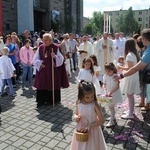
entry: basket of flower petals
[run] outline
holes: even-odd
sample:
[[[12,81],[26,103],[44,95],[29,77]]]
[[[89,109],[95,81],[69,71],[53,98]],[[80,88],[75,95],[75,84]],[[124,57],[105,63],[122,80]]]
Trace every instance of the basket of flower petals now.
[[[97,95],[97,98],[98,102],[104,102],[109,103],[113,103],[112,95],[111,97],[109,97],[106,95]]]
[[[87,126],[86,127],[84,126],[83,125],[81,129],[76,129],[76,133],[75,131],[76,135],[76,140],[79,142],[87,142],[88,141],[89,133],[89,123],[88,119],[84,117],[87,121]],[[82,115],[82,117],[83,117],[83,116]]]

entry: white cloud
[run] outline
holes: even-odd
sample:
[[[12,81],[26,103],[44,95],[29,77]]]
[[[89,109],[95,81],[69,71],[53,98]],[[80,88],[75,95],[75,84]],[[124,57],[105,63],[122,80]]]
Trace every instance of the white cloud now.
[[[87,17],[91,18],[94,11],[99,11],[99,9],[95,7],[87,7],[89,8],[84,8],[84,16]]]
[[[148,9],[150,8],[150,4],[149,0],[143,0],[145,1],[141,0],[112,0],[108,1],[104,0],[84,0],[84,16],[87,17],[92,17],[93,10],[94,11],[102,11],[100,12],[107,11],[118,10],[122,9],[127,10],[131,5],[133,9],[133,10]]]
[[[101,1],[99,0],[84,0],[86,4],[87,3],[99,3]]]

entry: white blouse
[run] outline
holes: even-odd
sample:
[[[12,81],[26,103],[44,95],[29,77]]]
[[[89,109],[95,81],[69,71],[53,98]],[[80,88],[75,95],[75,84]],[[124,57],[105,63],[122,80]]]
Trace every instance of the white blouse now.
[[[1,77],[2,75],[2,79],[10,79],[12,77],[13,73],[15,70],[15,68],[12,63],[10,58],[8,56],[4,55],[3,54],[0,58],[0,66],[2,73]]]

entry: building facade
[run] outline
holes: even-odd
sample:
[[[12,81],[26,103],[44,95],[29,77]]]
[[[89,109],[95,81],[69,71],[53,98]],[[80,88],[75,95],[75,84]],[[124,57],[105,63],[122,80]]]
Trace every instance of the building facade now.
[[[1,26],[0,30],[1,34],[6,34],[10,32],[11,31],[17,31],[18,26],[17,21],[17,1],[15,0],[0,0],[0,12],[1,10],[0,17],[0,25],[1,23],[0,27]]]
[[[0,0],[0,16],[1,14],[0,23],[0,33],[7,34],[13,31],[18,32],[19,34],[23,32],[24,30],[35,31],[39,31],[43,29],[48,31],[52,29],[56,32],[68,32],[79,33],[82,31],[83,27],[83,0],[54,0],[56,1],[50,0]]]
[[[134,14],[134,16],[139,25],[139,26],[141,29],[146,28],[150,28],[150,9],[146,9],[142,10],[133,10]],[[127,10],[125,10],[119,9],[121,10],[113,11],[104,11],[104,14],[110,16],[111,20],[110,18],[110,22],[112,26],[114,33],[117,32],[118,32],[116,27],[117,23],[117,20],[120,15],[125,11]]]
[[[83,27],[84,27],[88,24],[89,24],[90,19],[88,17],[84,17],[83,20]]]

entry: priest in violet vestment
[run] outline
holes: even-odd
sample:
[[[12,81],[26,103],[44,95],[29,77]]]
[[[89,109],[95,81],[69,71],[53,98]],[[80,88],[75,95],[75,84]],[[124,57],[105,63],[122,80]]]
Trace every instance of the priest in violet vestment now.
[[[54,68],[54,92],[55,102],[56,104],[61,102],[61,88],[65,88],[69,87],[69,84],[65,68],[64,62],[64,58],[60,51],[59,52],[59,48],[55,43],[54,45],[53,40],[51,34],[47,33],[43,35],[43,40],[44,44],[42,44],[36,52],[33,61],[35,71],[36,69],[35,83],[34,85],[37,90],[36,95],[37,107],[39,107],[45,104],[50,105],[54,104],[53,103],[53,99],[52,76],[52,67],[55,67]],[[52,66],[52,60],[54,65]]]

